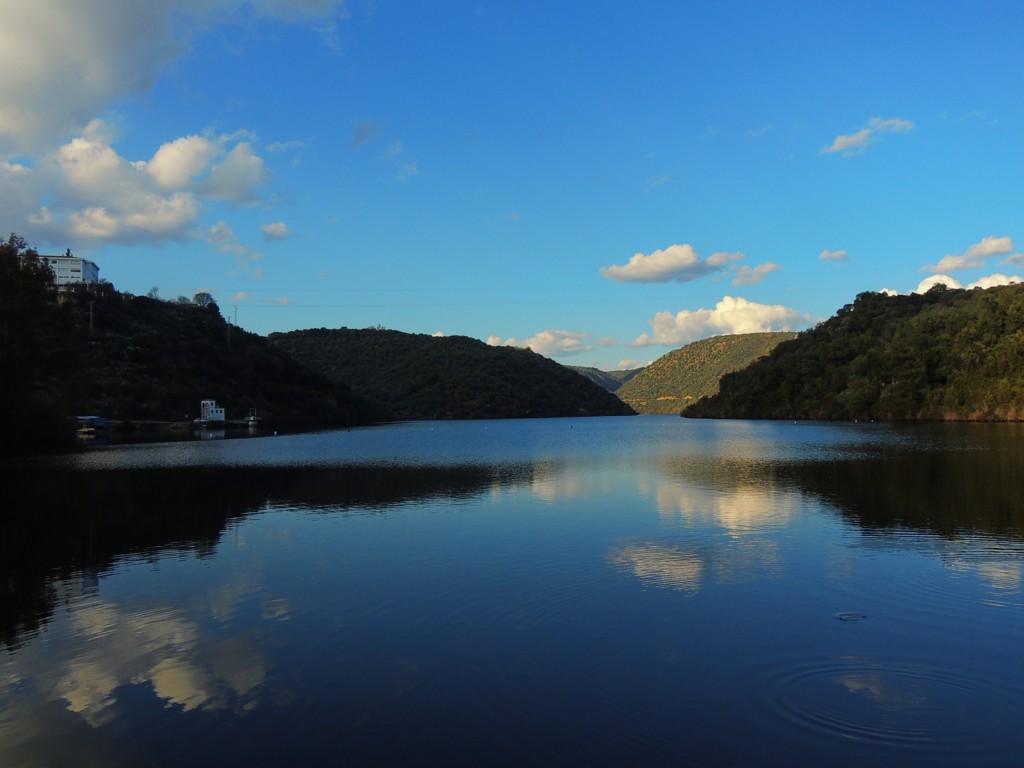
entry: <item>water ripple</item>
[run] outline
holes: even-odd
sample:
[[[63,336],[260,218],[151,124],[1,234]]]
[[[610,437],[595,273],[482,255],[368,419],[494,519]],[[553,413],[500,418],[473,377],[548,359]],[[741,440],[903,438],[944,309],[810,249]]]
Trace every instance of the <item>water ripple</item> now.
[[[869,657],[853,656],[798,662],[774,672],[761,682],[762,703],[776,716],[800,728],[822,735],[882,746],[939,752],[947,756],[952,752],[974,750],[982,743],[995,754],[1010,754],[1006,750],[1023,740],[1015,714],[1020,711],[1021,695],[1000,686],[996,681],[981,681],[948,669],[939,669]]]

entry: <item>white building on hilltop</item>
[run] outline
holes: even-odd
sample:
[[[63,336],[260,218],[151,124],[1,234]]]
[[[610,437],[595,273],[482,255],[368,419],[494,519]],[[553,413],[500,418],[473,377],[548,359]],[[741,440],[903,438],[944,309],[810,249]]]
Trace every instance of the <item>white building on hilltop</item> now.
[[[55,284],[59,287],[79,283],[99,283],[99,268],[95,263],[72,255],[69,248],[64,256],[49,256],[43,255],[39,256],[40,261],[50,268],[54,275]]]

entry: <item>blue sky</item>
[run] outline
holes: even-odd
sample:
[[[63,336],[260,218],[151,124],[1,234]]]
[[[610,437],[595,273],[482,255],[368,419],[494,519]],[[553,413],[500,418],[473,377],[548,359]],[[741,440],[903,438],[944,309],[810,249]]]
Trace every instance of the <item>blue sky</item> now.
[[[1023,273],[1024,160],[1024,4],[919,2],[460,2],[283,0],[37,0],[0,5],[0,227],[22,235],[42,253],[72,252],[95,261],[115,287],[141,295],[156,286],[164,299],[210,290],[225,316],[258,333],[316,327],[384,327],[416,333],[463,334],[494,343],[527,345],[564,363],[610,369],[644,364],[687,342],[722,333],[807,328],[869,289],[912,292],[939,280],[963,287],[1017,281]]]

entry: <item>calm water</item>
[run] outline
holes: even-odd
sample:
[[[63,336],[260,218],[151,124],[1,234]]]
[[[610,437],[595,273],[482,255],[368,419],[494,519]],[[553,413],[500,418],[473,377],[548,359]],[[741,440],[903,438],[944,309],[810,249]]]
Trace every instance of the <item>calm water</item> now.
[[[1024,751],[1024,429],[1016,425],[888,426],[689,421],[670,416],[608,419],[423,423],[308,435],[96,449],[75,456],[7,466],[0,564],[0,766],[402,765],[827,766],[1020,766]]]

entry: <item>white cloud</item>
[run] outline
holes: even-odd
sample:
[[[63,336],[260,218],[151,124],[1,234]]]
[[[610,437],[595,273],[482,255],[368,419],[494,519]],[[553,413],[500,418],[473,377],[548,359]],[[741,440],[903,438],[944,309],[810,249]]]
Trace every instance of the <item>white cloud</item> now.
[[[0,206],[22,235],[33,242],[75,243],[79,247],[94,247],[109,244],[157,243],[193,238],[206,203],[217,199],[240,204],[258,200],[256,187],[270,177],[261,159],[254,155],[250,144],[230,136],[190,136],[164,143],[149,160],[127,160],[113,147],[113,134],[108,125],[94,120],[83,133],[40,158],[33,167],[10,163],[0,164]]]
[[[911,293],[923,294],[936,285],[941,284],[951,289],[982,289],[1024,283],[1024,277],[1013,275],[1007,275],[999,273],[995,273],[983,277],[965,286],[956,279],[944,274],[931,275],[920,282]],[[879,292],[889,295],[902,295],[898,292],[888,289],[883,289]]]
[[[329,41],[337,20],[347,17],[342,0],[99,0],[34,0],[0,3],[0,72],[19,74],[0,78],[0,156],[26,152],[36,154],[74,134],[123,98],[147,92],[171,63],[188,51],[193,38],[219,23],[239,22],[246,16],[267,16],[289,22],[306,22],[318,27]]]
[[[254,154],[250,142],[240,142],[234,146],[221,162],[212,167],[208,177],[201,187],[202,193],[207,197],[241,205],[254,205],[258,200],[254,190],[269,181],[270,175],[261,158]]]
[[[637,368],[644,367],[645,364],[635,359],[622,359],[616,365],[615,370],[632,370]]]
[[[1000,237],[986,236],[980,241],[970,246],[964,254],[969,258],[984,258],[1011,252],[1013,248],[1012,238],[1007,236]]]
[[[808,325],[814,321],[812,317],[781,305],[767,305],[755,303],[742,298],[726,296],[712,309],[683,310],[675,314],[667,311],[657,313],[650,322],[653,334],[642,334],[630,346],[644,346],[653,345],[678,346],[715,335],[792,330]]]
[[[611,337],[603,337],[598,340],[598,346],[603,347],[612,347],[617,345],[618,343],[616,339]]]
[[[930,278],[926,278],[910,293],[927,293],[936,286],[944,286],[947,288],[965,288],[962,283],[952,278],[947,274],[933,274]]]
[[[819,256],[820,260],[844,261],[848,258],[848,254],[846,250],[840,250],[832,251],[825,248]]]
[[[740,266],[737,270],[735,276],[730,283],[735,286],[744,285],[753,285],[761,283],[768,274],[779,269],[781,265],[771,262],[767,262],[756,267],[750,267],[746,265]]]
[[[146,170],[155,180],[158,186],[165,189],[179,189],[186,186],[195,178],[209,169],[211,162],[221,153],[218,144],[200,136],[188,136],[163,144],[146,165]]]
[[[913,122],[900,118],[882,118],[876,117],[869,119],[869,125],[851,134],[838,134],[830,145],[822,148],[818,154],[826,154],[840,152],[847,156],[859,154],[877,138],[878,134],[890,132],[905,132],[914,129]]]
[[[288,226],[285,222],[276,222],[262,225],[260,229],[263,234],[264,240],[268,242],[278,241],[286,239],[292,234]]]
[[[936,274],[922,280],[912,293],[925,293],[936,285],[941,284],[954,289],[959,289],[963,287],[961,283],[948,275],[940,274]]]
[[[981,278],[967,286],[972,289],[976,288],[985,289],[999,286],[1019,284],[1024,282],[1024,278],[1017,276],[1008,276],[1000,273],[996,273]]]
[[[690,244],[676,244],[662,250],[657,250],[649,254],[635,253],[626,265],[602,267],[598,271],[607,278],[619,282],[688,282],[723,270],[731,262],[744,258],[742,253],[715,252],[705,260],[700,259]]]
[[[584,352],[591,351],[592,347],[585,343],[585,339],[589,338],[589,334],[585,332],[573,332],[553,329],[543,331],[528,339],[520,341],[514,338],[509,338],[503,341],[500,337],[491,335],[486,342],[492,346],[512,346],[532,349],[536,353],[550,357],[570,356]]]
[[[1013,251],[1013,239],[1007,236],[1001,237],[986,236],[980,241],[972,245],[961,255],[950,254],[943,257],[936,265],[926,265],[921,268],[921,272],[944,273],[967,269],[985,267],[984,259],[991,256],[1009,253]],[[1002,263],[1015,263],[1016,256],[1012,256]]]

